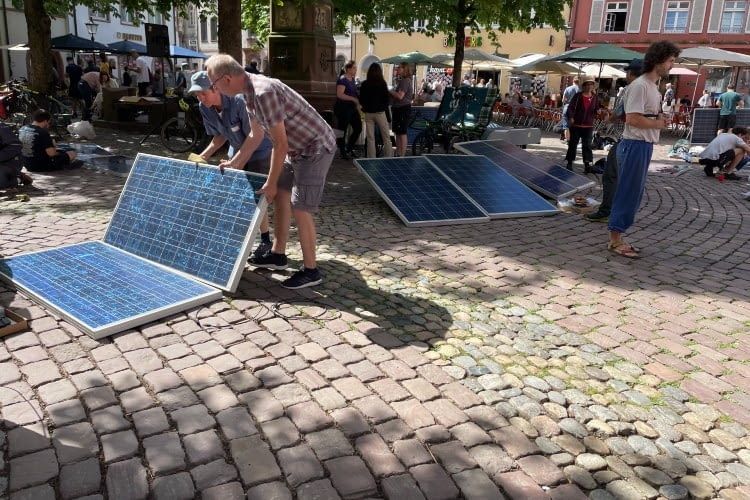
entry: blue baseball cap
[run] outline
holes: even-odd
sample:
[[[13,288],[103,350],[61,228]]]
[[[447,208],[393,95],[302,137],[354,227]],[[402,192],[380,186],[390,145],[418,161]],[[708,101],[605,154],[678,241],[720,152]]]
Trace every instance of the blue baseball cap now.
[[[191,76],[191,86],[188,90],[188,94],[189,93],[204,91],[210,90],[212,86],[211,82],[206,71],[198,71]]]
[[[643,60],[638,58],[632,60],[624,67],[624,71],[628,72],[632,72],[640,75],[643,71]]]

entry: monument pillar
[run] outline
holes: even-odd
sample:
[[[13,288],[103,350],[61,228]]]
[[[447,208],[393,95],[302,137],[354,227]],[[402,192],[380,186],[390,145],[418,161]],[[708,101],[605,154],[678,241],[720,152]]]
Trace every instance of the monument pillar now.
[[[333,29],[333,7],[330,0],[319,0],[313,4],[299,4],[290,0],[285,0],[281,6],[271,2],[271,31],[268,42],[269,60],[269,76],[279,79],[297,91],[318,111],[331,110],[335,101],[337,76],[335,68],[336,46],[332,33]]]

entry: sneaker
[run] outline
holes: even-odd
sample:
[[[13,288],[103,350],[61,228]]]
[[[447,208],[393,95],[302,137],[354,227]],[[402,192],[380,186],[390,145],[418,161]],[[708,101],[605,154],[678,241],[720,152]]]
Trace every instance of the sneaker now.
[[[573,171],[573,166],[572,162],[567,162],[566,164],[566,168],[571,171]]]
[[[584,174],[594,174],[596,173],[594,169],[590,163],[584,163]]]
[[[261,240],[260,244],[256,248],[252,253],[250,259],[260,259],[264,255],[271,252],[272,246],[272,242],[266,242]]]
[[[252,265],[256,267],[275,270],[283,270],[288,268],[287,256],[284,254],[276,254],[270,251],[269,251],[259,257],[252,255],[248,262]]]
[[[715,175],[713,166],[710,165],[706,165],[704,168],[704,173],[705,173],[707,177],[714,177]]]
[[[750,200],[750,191],[747,192],[742,194],[742,197],[746,200]]]
[[[281,283],[283,287],[289,289],[299,289],[317,285],[322,282],[322,276],[318,269],[306,269],[303,267],[289,278]]]
[[[747,178],[737,175],[736,173],[732,172],[733,173],[728,173],[724,174],[724,178],[727,180],[732,180],[737,181],[744,180]]]
[[[608,222],[608,220],[609,214],[604,214],[598,211],[585,215],[585,219],[589,221],[596,222]]]

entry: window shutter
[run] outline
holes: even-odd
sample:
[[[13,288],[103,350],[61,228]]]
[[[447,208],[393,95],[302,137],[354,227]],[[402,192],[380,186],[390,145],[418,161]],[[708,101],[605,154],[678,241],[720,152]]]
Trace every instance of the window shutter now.
[[[630,5],[630,12],[628,13],[629,17],[627,23],[627,27],[626,31],[629,33],[639,33],[641,25],[643,9],[643,0],[631,0]]]
[[[589,33],[597,33],[601,32],[602,25],[602,21],[604,10],[604,0],[593,0],[592,4],[590,22],[589,29]]]
[[[703,31],[705,16],[706,6],[707,0],[693,0],[692,4],[690,21],[689,30],[690,33],[699,33]]]
[[[651,6],[650,19],[649,17],[648,30],[646,30],[650,33],[658,33],[662,31],[662,19],[664,8],[664,0],[653,0]]]
[[[707,32],[710,33],[717,33],[720,31],[721,19],[723,10],[724,2],[723,0],[713,0],[711,7],[711,12],[710,14]]]

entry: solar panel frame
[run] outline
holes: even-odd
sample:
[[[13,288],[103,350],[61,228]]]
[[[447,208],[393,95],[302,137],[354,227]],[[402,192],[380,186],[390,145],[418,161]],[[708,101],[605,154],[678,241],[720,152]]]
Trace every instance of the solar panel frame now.
[[[164,276],[175,277],[177,285],[182,286],[188,283],[204,290],[202,293],[196,294],[182,300],[171,302],[161,307],[148,309],[139,314],[126,316],[121,320],[107,323],[100,326],[95,326],[75,314],[70,312],[63,306],[49,298],[49,293],[45,293],[20,280],[19,276],[14,277],[7,275],[0,266],[0,278],[18,289],[53,313],[75,326],[93,338],[98,339],[178,313],[187,309],[220,300],[222,296],[221,291],[192,277],[162,265],[124,251],[101,241],[87,241],[54,248],[28,252],[0,260],[0,262],[10,261],[44,253],[57,252],[66,249],[77,247],[89,246],[93,247],[98,245],[119,255],[124,259],[134,259],[143,264],[144,268],[148,268],[148,275],[152,280],[155,273],[162,272]],[[81,267],[81,272],[87,272]]]
[[[461,190],[469,198],[477,203],[491,219],[542,216],[554,215],[560,213],[558,209],[523,183],[485,156],[479,155],[462,156],[456,155],[439,155],[424,155],[435,167]],[[528,201],[532,201],[545,209],[533,210],[507,211],[497,212],[492,210],[481,198],[484,194],[474,192],[471,188],[462,184],[461,180],[468,180],[471,170],[476,171],[483,167],[492,167],[495,172],[489,171],[490,175],[496,172],[495,179],[501,183],[513,182],[512,188],[520,191],[519,195],[526,196]],[[467,166],[460,173],[455,170],[449,171],[449,166],[444,164],[443,160],[454,160],[460,162],[480,162],[477,166]],[[500,194],[508,195],[509,185],[499,186],[495,185],[500,189],[504,189]],[[485,182],[485,186],[490,185]]]
[[[502,140],[492,140],[488,141],[477,140],[454,144],[456,149],[469,155],[482,155],[487,157],[509,173],[534,190],[551,198],[558,199],[569,197],[580,191],[593,187],[596,183],[590,180],[578,181],[579,185],[573,185],[560,178],[521,158],[516,158],[509,152],[496,147],[492,143],[501,143],[523,151],[510,143]],[[519,163],[523,164],[525,168],[522,172],[514,171],[511,166],[501,164],[492,157],[493,154],[507,156]],[[471,144],[480,144],[489,149],[488,151],[476,152],[471,149]],[[563,190],[557,193],[553,190],[555,185],[559,185]],[[571,173],[577,177],[588,178]],[[564,173],[557,172],[561,177]]]
[[[693,112],[691,125],[690,140],[690,144],[706,144],[712,141],[716,136],[720,114],[720,108],[696,108]],[[744,108],[736,110],[737,117],[735,126],[740,127],[750,127],[750,109]]]
[[[410,156],[387,159],[358,159],[354,161],[355,165],[366,178],[381,197],[403,222],[408,227],[421,227],[473,223],[489,222],[489,217],[479,204],[472,199],[451,180],[423,156]],[[366,169],[367,163],[391,162],[391,163],[407,161],[410,160],[423,162],[433,170],[438,177],[444,181],[459,195],[475,208],[480,215],[476,217],[464,218],[455,218],[410,220],[408,216],[404,213],[395,201],[391,199],[390,195],[386,193]]]
[[[241,246],[232,266],[232,270],[226,282],[220,282],[189,273],[184,273],[198,280],[229,292],[234,292],[238,286],[244,269],[244,264],[247,260],[252,249],[251,247],[259,231],[262,217],[267,208],[267,202],[264,196],[253,194],[256,207],[249,223],[249,229],[243,238]],[[182,168],[205,169],[222,172],[220,168],[216,166],[157,156],[143,153],[139,153],[136,157],[120,196],[106,229],[103,241],[111,243],[108,239],[113,228],[113,223],[126,195],[129,186],[137,172],[136,166],[140,160],[166,160],[173,164],[181,164]],[[262,185],[265,181],[266,176],[258,174],[230,169],[226,169],[222,175],[244,175],[254,184],[254,188]],[[184,272],[179,269],[162,262],[154,261],[174,270]],[[137,254],[126,248],[120,248],[128,253]],[[114,243],[114,247],[120,247]]]

